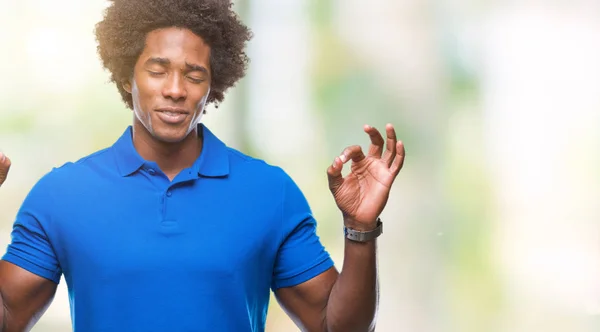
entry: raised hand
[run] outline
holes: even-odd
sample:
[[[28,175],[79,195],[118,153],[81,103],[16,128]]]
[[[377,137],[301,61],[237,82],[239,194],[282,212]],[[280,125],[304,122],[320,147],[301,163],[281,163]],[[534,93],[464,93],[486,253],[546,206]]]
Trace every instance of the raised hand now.
[[[377,219],[386,205],[393,182],[403,166],[405,155],[404,143],[397,141],[395,130],[390,123],[386,127],[386,140],[384,149],[384,140],[377,128],[365,125],[364,130],[370,137],[371,143],[367,157],[363,153],[361,147],[357,145],[346,148],[340,156],[335,158],[333,163],[327,170],[329,186],[337,204],[343,215],[346,226],[363,231],[375,229]],[[343,165],[352,159],[351,172],[344,178],[341,173]]]
[[[6,155],[1,152],[0,153],[0,187],[5,181],[11,165],[11,161],[10,160]]]

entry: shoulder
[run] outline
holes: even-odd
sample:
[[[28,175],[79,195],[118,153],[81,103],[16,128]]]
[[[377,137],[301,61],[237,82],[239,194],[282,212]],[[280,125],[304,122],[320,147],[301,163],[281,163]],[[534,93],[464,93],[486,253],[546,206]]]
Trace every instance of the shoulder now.
[[[288,182],[293,182],[289,175],[279,166],[270,164],[264,160],[250,156],[230,147],[227,147],[231,171],[231,175],[235,177],[242,176],[245,178],[252,178],[258,180],[264,185],[269,184],[282,186]]]
[[[41,177],[31,190],[31,194],[50,194],[54,195],[62,193],[69,188],[80,186],[84,186],[95,180],[97,175],[101,170],[110,169],[114,162],[114,158],[110,157],[110,149],[106,148],[84,157],[74,162],[67,162],[60,166],[53,168]]]
[[[51,171],[47,173],[45,177],[47,182],[70,180],[74,180],[72,176],[88,174],[109,167],[114,166],[114,159],[112,156],[110,148],[106,148],[81,158],[76,161],[69,161],[58,167],[54,167]]]
[[[300,215],[305,216],[310,213],[310,208],[305,196],[299,186],[285,170],[278,166],[270,164],[263,160],[249,156],[229,147],[229,153],[230,173],[228,178],[232,179],[237,191],[247,194],[245,197],[254,200],[269,202],[270,205],[276,202],[281,206],[286,220],[294,221],[293,215]]]
[[[108,149],[104,149],[74,162],[68,162],[47,172],[35,183],[28,193],[21,206],[20,210],[20,214],[35,215],[37,219],[43,220],[61,210],[65,201],[72,203],[82,197],[81,194],[85,188],[94,188],[90,184],[93,182],[94,164],[101,162],[101,159],[106,157]]]

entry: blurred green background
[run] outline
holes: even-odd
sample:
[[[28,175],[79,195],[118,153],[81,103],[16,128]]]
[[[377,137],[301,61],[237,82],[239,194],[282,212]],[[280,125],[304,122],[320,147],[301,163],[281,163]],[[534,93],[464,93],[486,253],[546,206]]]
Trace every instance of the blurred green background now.
[[[600,2],[591,0],[551,1],[401,0],[238,0],[234,6],[256,35],[247,48],[252,61],[248,73],[217,110],[211,106],[203,120],[226,144],[286,169],[304,191],[319,222],[319,234],[340,269],[343,261],[341,218],[327,188],[325,169],[347,144],[369,145],[362,124],[380,127],[392,122],[407,148],[407,159],[382,217],[387,227],[379,242],[381,297],[378,331],[511,332],[600,331],[600,73]],[[132,121],[132,113],[124,106],[96,55],[93,29],[108,2],[97,0],[0,0],[0,147],[13,161],[12,173],[0,192],[0,246],[6,247],[16,211],[33,184],[50,169],[111,145]],[[63,279],[54,302],[33,331],[70,331],[68,297]],[[273,299],[268,318],[267,331],[296,331],[295,327]]]

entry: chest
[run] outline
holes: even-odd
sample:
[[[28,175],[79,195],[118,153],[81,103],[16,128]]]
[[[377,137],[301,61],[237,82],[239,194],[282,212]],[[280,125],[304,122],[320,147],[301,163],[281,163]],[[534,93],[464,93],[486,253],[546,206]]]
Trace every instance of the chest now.
[[[118,193],[109,188],[96,188],[95,194],[84,193],[95,199],[73,207],[73,212],[60,218],[55,241],[59,242],[59,261],[68,281],[74,278],[86,279],[93,278],[107,284],[125,277],[134,280],[157,274],[182,275],[200,280],[207,277],[224,280],[270,276],[280,239],[280,223],[277,205],[272,202],[264,202],[241,189],[226,195],[190,187],[181,186],[159,189],[151,187],[123,188]]]

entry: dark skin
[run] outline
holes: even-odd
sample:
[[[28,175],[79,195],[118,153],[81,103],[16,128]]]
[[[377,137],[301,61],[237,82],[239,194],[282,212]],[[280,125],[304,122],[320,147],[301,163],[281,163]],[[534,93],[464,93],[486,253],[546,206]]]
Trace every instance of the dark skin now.
[[[35,323],[47,308],[51,302],[56,290],[57,284],[29,272],[11,263],[0,260],[0,303],[2,303],[3,313],[0,317],[0,331],[7,332],[17,332],[29,330]],[[4,154],[0,152],[0,187],[4,183],[6,179],[11,166],[11,160]]]
[[[201,153],[202,141],[198,136],[197,125],[201,117],[210,89],[210,47],[199,37],[185,29],[172,28],[156,30],[148,34],[146,45],[135,66],[132,80],[123,84],[124,89],[132,94],[134,108],[133,141],[137,151],[146,160],[155,161],[161,169],[171,180],[183,169],[191,166]],[[169,111],[180,114],[178,118],[170,119],[166,116]]]
[[[278,301],[298,326],[304,331],[373,331],[375,327],[375,315],[377,310],[378,298],[376,249],[376,240],[362,243],[345,239],[344,260],[341,274],[334,268],[306,282],[296,286],[277,290],[276,294]],[[387,124],[386,129],[387,138],[385,142],[377,129],[366,125],[363,130],[370,136],[371,144],[366,157],[359,146],[353,146],[346,148],[327,170],[329,187],[342,214],[345,225],[356,230],[367,231],[375,229],[377,217],[381,214],[387,202],[392,184],[403,165],[405,152],[402,142],[397,141],[393,125]],[[344,178],[341,174],[343,164],[352,160],[351,172]]]
[[[125,90],[131,93],[134,101],[133,142],[138,153],[146,160],[155,161],[171,181],[182,170],[191,166],[201,153],[202,141],[198,136],[196,125],[199,121],[210,90],[210,46],[200,37],[185,29],[167,28],[154,31],[148,34],[145,47],[136,64],[131,80],[122,84]],[[370,331],[374,329],[378,300],[376,251],[376,240],[364,243],[355,242],[346,239],[342,273],[332,268],[312,279],[296,286],[278,289],[275,293],[277,300],[288,314],[303,331]],[[359,146],[347,147],[327,170],[330,189],[341,212],[346,226],[363,231],[374,230],[377,219],[387,202],[392,184],[402,167],[404,159],[404,147],[396,138],[393,126],[387,124],[385,140],[376,128],[365,126],[364,130],[370,138],[371,144],[366,157]],[[0,261],[0,293],[5,314],[0,319],[3,332],[22,331],[31,328],[49,305],[56,291],[56,284],[5,261]],[[0,185],[5,181],[11,161],[2,155],[0,159]],[[341,176],[342,166],[352,160],[351,171],[345,178]]]

